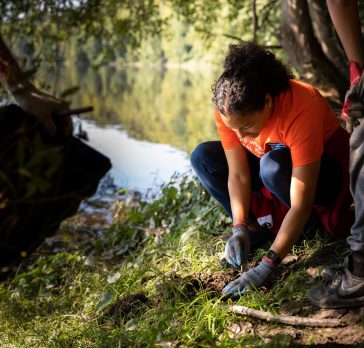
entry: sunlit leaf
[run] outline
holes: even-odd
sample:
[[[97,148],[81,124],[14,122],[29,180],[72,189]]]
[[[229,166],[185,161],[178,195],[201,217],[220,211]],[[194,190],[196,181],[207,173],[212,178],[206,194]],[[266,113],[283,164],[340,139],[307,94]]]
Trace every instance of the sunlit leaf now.
[[[111,291],[107,291],[101,295],[99,302],[96,308],[96,314],[99,314],[111,304],[114,300],[116,295],[115,296],[115,292]]]

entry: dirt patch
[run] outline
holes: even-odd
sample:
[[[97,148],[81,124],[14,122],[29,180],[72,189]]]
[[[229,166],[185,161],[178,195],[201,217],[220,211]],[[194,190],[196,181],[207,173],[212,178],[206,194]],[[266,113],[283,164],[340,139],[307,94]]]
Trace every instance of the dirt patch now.
[[[143,293],[141,292],[139,293],[132,294],[128,296],[120,296],[110,307],[104,314],[104,317],[113,318],[119,318],[121,317],[125,318],[129,318],[133,314],[140,313],[149,301],[148,297]]]
[[[174,300],[178,297],[182,296],[188,299],[194,299],[201,288],[199,281],[191,276],[183,277],[176,274],[172,274],[158,282],[155,287],[156,291],[156,295],[154,299],[156,304],[168,302],[169,303]]]
[[[229,283],[235,279],[239,276],[239,272],[232,270],[225,271],[221,271],[209,273],[199,273],[194,276],[201,282],[204,291],[208,292],[215,296],[220,297],[222,289]]]
[[[364,307],[357,307],[359,308],[339,309],[313,309],[312,313],[310,316],[314,318],[321,319],[330,319],[334,318],[339,319],[348,324],[361,324],[364,317]],[[363,328],[364,329],[364,325]]]
[[[360,343],[364,343],[364,327],[362,322],[364,315],[364,308],[343,309],[335,310],[313,309],[311,306],[311,314],[306,316],[319,319],[327,319],[331,318],[340,319],[346,323],[345,327],[331,328],[295,327],[281,324],[267,323],[261,320],[244,316],[241,317],[241,321],[237,323],[230,323],[226,328],[231,338],[245,337],[251,335],[256,335],[262,338],[264,342],[268,343],[279,336],[282,345],[293,347],[351,347]],[[287,314],[283,307],[279,314],[296,315],[291,311]]]
[[[240,274],[234,270],[228,270],[226,271],[221,271],[206,273],[200,272],[190,276],[182,277],[176,274],[172,274],[166,279],[159,283],[156,287],[157,296],[156,297],[157,302],[168,301],[175,299],[178,296],[183,296],[190,300],[192,300],[201,293],[207,293],[208,297],[221,297],[221,292],[225,285],[237,278]]]
[[[364,328],[359,324],[349,325],[345,327],[335,328],[299,328],[290,326],[269,324],[262,323],[260,320],[253,320],[249,319],[238,323],[231,323],[226,328],[228,331],[230,337],[235,339],[249,335],[255,335],[261,337],[264,342],[268,343],[279,336],[281,340],[282,345],[293,347],[332,347],[351,346],[364,342]]]
[[[304,328],[280,327],[270,327],[266,325],[258,324],[255,329],[255,333],[267,338],[268,340],[278,335],[287,336],[291,338],[291,342],[300,345],[326,345],[330,347],[334,345],[354,345],[363,342],[364,338],[364,329],[359,325],[352,325],[341,328]]]
[[[255,260],[248,263],[244,264],[241,271],[239,271],[231,267],[227,267],[225,263],[221,265],[224,270],[212,272],[198,272],[185,277],[182,277],[176,274],[170,274],[168,278],[156,286],[159,300],[166,300],[176,292],[176,288],[178,288],[178,293],[182,294],[192,301],[198,294],[205,293],[210,298],[216,297],[217,298],[221,297],[222,293],[221,292],[224,287],[231,282],[239,277],[242,273],[255,266],[260,262]]]

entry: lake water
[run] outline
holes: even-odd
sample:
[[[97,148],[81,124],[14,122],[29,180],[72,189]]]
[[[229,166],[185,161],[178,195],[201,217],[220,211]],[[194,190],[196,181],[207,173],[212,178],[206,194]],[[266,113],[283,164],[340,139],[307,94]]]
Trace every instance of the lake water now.
[[[137,140],[129,136],[126,131],[112,125],[105,127],[100,127],[94,122],[83,122],[83,129],[87,131],[92,146],[109,157],[113,165],[110,174],[115,184],[119,187],[130,189],[135,189],[144,193],[150,189],[157,187],[168,180],[175,172],[182,173],[190,173],[190,166],[186,152],[177,149],[171,145],[154,143],[147,141]]]
[[[116,185],[128,189],[135,189],[143,193],[158,187],[162,183],[168,181],[175,172],[186,173],[191,171],[188,156],[197,144],[206,140],[218,139],[214,124],[211,97],[211,85],[215,77],[209,69],[203,68],[192,71],[181,70],[135,69],[117,69],[103,66],[97,70],[72,68],[68,67],[54,76],[52,85],[64,87],[51,91],[59,95],[67,88],[78,86],[80,90],[70,98],[72,108],[91,105],[95,108],[92,113],[82,117],[82,128],[87,131],[92,146],[109,156],[113,164],[111,175]],[[76,124],[80,121],[75,119]]]

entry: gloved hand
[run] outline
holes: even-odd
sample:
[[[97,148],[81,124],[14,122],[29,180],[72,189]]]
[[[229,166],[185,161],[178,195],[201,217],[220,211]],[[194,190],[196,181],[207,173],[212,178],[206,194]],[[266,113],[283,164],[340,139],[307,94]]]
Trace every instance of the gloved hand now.
[[[224,256],[228,263],[232,265],[233,267],[238,268],[245,262],[248,260],[250,249],[250,241],[248,233],[248,227],[244,225],[233,226],[233,234],[227,242],[225,247],[225,251]]]
[[[358,66],[356,62],[350,62],[350,88],[346,94],[345,99],[344,105],[342,111],[342,117],[346,122],[346,128],[350,133],[359,123],[359,119],[363,118],[364,114],[364,77],[362,73],[363,69]]]
[[[348,115],[347,126],[348,131],[351,132],[360,122],[359,120],[364,117],[364,75],[362,75],[359,81],[348,93],[348,99],[350,103],[347,112]]]
[[[269,276],[276,267],[273,263],[268,262],[264,257],[261,262],[255,267],[245,272],[238,278],[227,285],[222,291],[226,298],[236,298],[244,294],[245,291],[255,288],[259,288],[267,280]]]

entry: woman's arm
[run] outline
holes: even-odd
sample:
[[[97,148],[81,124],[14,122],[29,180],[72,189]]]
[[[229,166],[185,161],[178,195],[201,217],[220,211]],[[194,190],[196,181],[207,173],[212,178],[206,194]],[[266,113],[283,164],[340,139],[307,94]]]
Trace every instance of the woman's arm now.
[[[313,163],[299,167],[293,169],[292,173],[291,188],[291,207],[286,216],[277,235],[275,240],[270,249],[276,253],[282,260],[297,240],[305,223],[309,217],[315,196],[316,188],[320,167],[320,160]],[[277,265],[274,260],[270,259],[270,255],[267,253],[256,267],[252,268],[245,272],[237,279],[227,285],[222,291],[225,297],[237,297],[242,295],[246,290],[260,287],[267,279]]]
[[[236,268],[240,268],[242,264],[248,260],[250,253],[250,243],[248,227],[247,226],[249,209],[251,185],[250,184],[250,170],[247,158],[246,150],[240,145],[230,150],[225,150],[227,160],[229,169],[228,185],[233,221],[233,234],[226,243],[224,256],[227,262]]]
[[[229,169],[228,186],[233,219],[233,224],[235,225],[240,223],[244,223],[248,219],[249,211],[251,187],[250,169],[248,163],[246,150],[240,145],[230,150],[225,150],[225,154],[227,159]]]
[[[278,233],[270,249],[274,251],[283,259],[291,249],[299,237],[306,222],[310,215],[315,196],[318,177],[320,169],[320,159],[310,164],[294,168],[293,167],[290,192],[291,207],[285,217]]]

